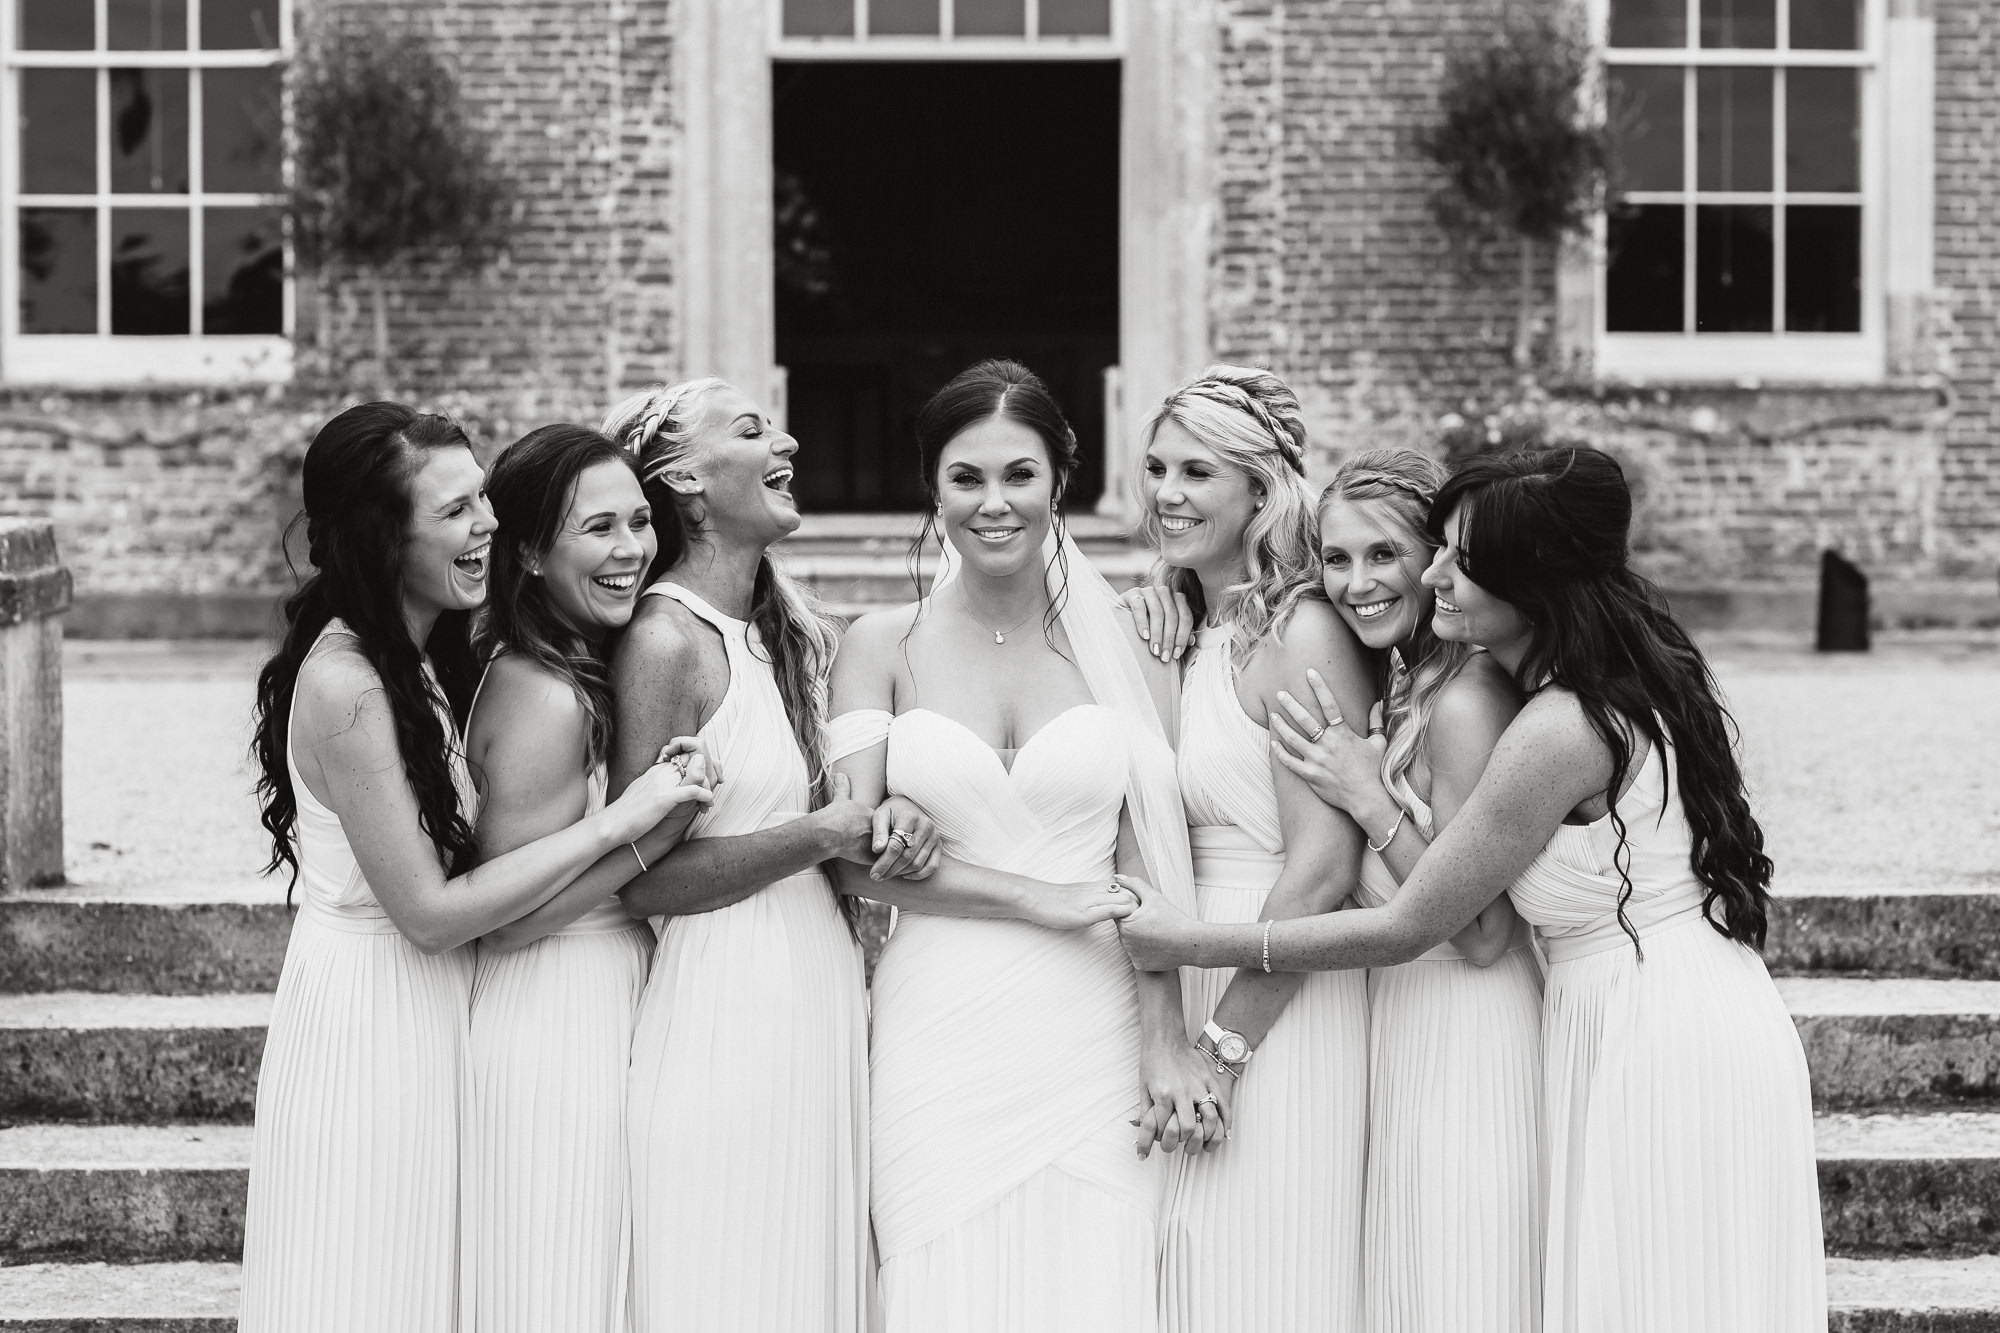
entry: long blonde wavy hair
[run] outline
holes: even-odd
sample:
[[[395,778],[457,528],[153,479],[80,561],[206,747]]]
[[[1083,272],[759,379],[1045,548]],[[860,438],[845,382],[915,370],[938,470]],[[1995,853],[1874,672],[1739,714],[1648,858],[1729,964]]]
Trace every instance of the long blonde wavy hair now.
[[[1243,537],[1246,579],[1225,589],[1223,607],[1208,608],[1194,572],[1156,564],[1151,581],[1179,589],[1199,618],[1212,610],[1235,622],[1234,648],[1244,653],[1281,629],[1300,600],[1324,594],[1320,581],[1315,496],[1304,475],[1307,432],[1298,398],[1284,381],[1268,370],[1217,363],[1170,393],[1147,421],[1142,438],[1140,468],[1161,426],[1171,421],[1246,476],[1261,493],[1263,504],[1253,515]],[[1157,551],[1161,541],[1160,518],[1149,506],[1141,517],[1140,532]]]
[[[1407,807],[1405,778],[1423,744],[1438,695],[1460,672],[1475,650],[1471,645],[1437,638],[1428,615],[1421,618],[1409,645],[1391,650],[1389,678],[1382,688],[1387,746],[1382,763],[1382,779],[1397,801]],[[1320,495],[1320,509],[1336,500],[1367,507],[1371,515],[1406,539],[1418,554],[1418,576],[1436,552],[1425,527],[1431,506],[1448,473],[1438,461],[1411,449],[1379,449],[1360,452],[1346,459]]]

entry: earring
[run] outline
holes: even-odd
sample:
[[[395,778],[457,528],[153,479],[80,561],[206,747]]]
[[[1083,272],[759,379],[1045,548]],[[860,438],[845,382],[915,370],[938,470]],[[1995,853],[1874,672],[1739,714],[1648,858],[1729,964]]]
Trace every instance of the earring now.
[[[1254,509],[1260,511],[1264,506],[1264,501],[1259,501],[1254,504]]]

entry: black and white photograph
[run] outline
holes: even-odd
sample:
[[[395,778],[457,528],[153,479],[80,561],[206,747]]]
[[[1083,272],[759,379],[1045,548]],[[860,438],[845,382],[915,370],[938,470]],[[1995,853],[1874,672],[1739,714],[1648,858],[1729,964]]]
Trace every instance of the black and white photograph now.
[[[0,1333],[2000,1333],[2000,0],[0,0]]]

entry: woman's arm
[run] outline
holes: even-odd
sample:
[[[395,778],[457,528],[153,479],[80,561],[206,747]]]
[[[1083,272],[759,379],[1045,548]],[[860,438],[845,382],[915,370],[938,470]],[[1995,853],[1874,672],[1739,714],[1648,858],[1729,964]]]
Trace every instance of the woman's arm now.
[[[1611,755],[1571,696],[1551,689],[1529,701],[1495,747],[1477,786],[1392,901],[1381,908],[1336,912],[1274,926],[1269,940],[1273,968],[1314,970],[1390,966],[1406,962],[1459,931],[1527,869],[1571,811],[1607,790],[1612,782]],[[1211,924],[1190,920],[1152,893],[1122,922],[1121,933],[1136,966],[1247,966],[1260,959],[1262,927]]]
[[[336,814],[367,883],[398,930],[420,951],[435,954],[456,947],[532,910],[562,890],[595,861],[656,825],[677,803],[678,774],[670,767],[640,775],[623,798],[598,813],[497,857],[460,876],[447,878],[434,844],[420,825],[417,800],[402,760],[391,705],[373,668],[356,651],[335,649],[310,659],[300,673],[296,721],[304,751],[301,778],[317,777],[325,791],[316,793]]]
[[[1363,839],[1353,822],[1315,796],[1311,789],[1273,757],[1271,762],[1286,862],[1268,895],[1260,919],[1279,920],[1334,911],[1348,897],[1357,878]],[[1251,695],[1264,718],[1276,713],[1281,682],[1300,679],[1309,667],[1333,682],[1334,695],[1350,725],[1367,717],[1374,687],[1359,646],[1328,605],[1308,601],[1297,608],[1282,634],[1266,645],[1246,669],[1238,693]],[[1264,973],[1260,958],[1251,958],[1249,968],[1238,973],[1217,1005],[1212,1021],[1244,1036],[1254,1051],[1305,978],[1276,968]]]

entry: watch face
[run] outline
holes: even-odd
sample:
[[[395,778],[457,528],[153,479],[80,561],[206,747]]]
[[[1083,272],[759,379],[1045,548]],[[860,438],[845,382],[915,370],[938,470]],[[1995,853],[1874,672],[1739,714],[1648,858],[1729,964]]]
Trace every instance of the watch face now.
[[[1229,1063],[1239,1063],[1248,1059],[1249,1051],[1246,1039],[1240,1034],[1233,1032],[1224,1032],[1218,1043],[1218,1053],[1222,1060]]]

